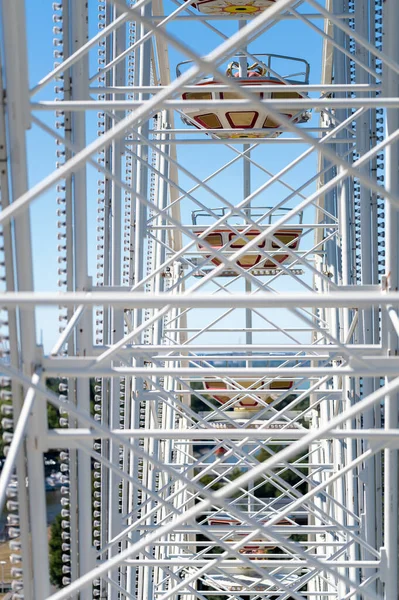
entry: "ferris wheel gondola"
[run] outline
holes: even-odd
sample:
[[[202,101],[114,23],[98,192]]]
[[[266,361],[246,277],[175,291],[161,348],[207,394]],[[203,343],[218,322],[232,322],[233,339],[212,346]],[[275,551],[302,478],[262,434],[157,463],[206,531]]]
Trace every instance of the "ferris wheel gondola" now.
[[[247,245],[256,238],[282,216],[287,214],[290,209],[281,209],[275,210],[271,207],[259,207],[251,209],[250,216],[252,220],[260,220],[259,226],[249,227],[248,225],[224,224],[214,229],[205,235],[206,227],[201,228],[197,227],[198,220],[210,216],[203,211],[193,211],[192,220],[195,227],[194,232],[199,238],[198,249],[201,255],[210,260],[212,265],[219,266],[223,262],[209,251],[209,246],[220,252],[228,258]],[[273,234],[273,239],[262,237],[256,245],[252,246],[236,261],[237,267],[250,270],[253,275],[273,275],[280,269],[279,265],[289,266],[295,258],[281,247],[285,245],[292,251],[298,251],[303,230],[302,225],[303,214],[301,211],[297,216],[298,223],[286,225]],[[227,211],[223,208],[212,209],[212,213],[218,216],[224,216]],[[234,274],[234,268],[226,268],[219,276],[224,276]],[[263,215],[269,215],[266,219],[262,219],[262,210],[264,211]],[[200,242],[201,237],[207,245]]]
[[[306,97],[305,93],[289,88],[293,85],[309,83],[309,64],[301,59],[270,54],[266,55],[262,54],[258,57],[267,57],[265,63],[263,60],[247,66],[246,72],[243,77],[239,61],[234,61],[229,64],[226,71],[226,75],[239,84],[241,88],[252,93],[255,100],[262,102],[261,108],[258,103],[235,110],[228,101],[242,100],[243,96],[236,90],[219,90],[221,83],[213,77],[203,79],[197,83],[195,91],[187,91],[182,94],[182,99],[190,103],[183,110],[183,121],[187,124],[201,129],[210,130],[215,137],[223,139],[230,138],[254,138],[277,137],[284,132],[279,119],[271,115],[266,100],[296,100]],[[305,65],[303,72],[287,76],[279,76],[272,66],[274,59],[284,59],[286,63],[299,62]],[[279,114],[295,124],[306,123],[310,118],[310,112],[305,109],[298,111],[288,107],[279,109]],[[195,106],[195,101],[219,101],[210,103],[210,109]],[[181,66],[191,62],[186,60],[177,66],[177,75],[181,75]],[[269,88],[276,86],[276,92]]]
[[[258,411],[278,398],[279,393],[287,391],[293,387],[293,380],[275,379],[270,381],[264,380],[257,381],[248,379],[230,383],[222,380],[214,379],[206,379],[204,382],[204,388],[210,396],[222,404],[226,404],[231,400],[236,397],[232,402],[235,411]]]
[[[225,590],[235,592],[246,591],[249,589],[254,592],[262,592],[262,597],[275,597],[276,592],[279,592],[279,588],[268,581],[266,577],[262,580],[259,576],[247,574],[236,574],[236,577],[230,577],[226,574],[216,573],[211,573],[206,576],[206,581],[207,585],[214,587],[219,590]],[[280,572],[278,573],[273,573],[273,579],[280,582],[287,586],[294,586],[299,580],[299,575],[287,572]]]
[[[275,4],[277,0],[198,0],[191,5],[200,12],[207,15],[224,16],[226,17],[240,15],[245,16],[246,18],[258,15]]]
[[[210,573],[210,579],[217,585],[222,584],[225,589],[239,591],[250,585],[254,590],[272,592],[276,589],[267,578],[267,573],[273,572],[273,578],[277,575],[276,579],[285,581],[283,582],[288,585],[296,583],[300,577],[294,573],[292,568],[280,568],[278,572],[272,567],[261,567],[265,572],[264,578],[254,569],[247,565],[239,564],[225,567],[222,573]],[[234,544],[247,536],[248,532],[245,527],[245,522],[226,514],[208,515],[207,521],[217,535],[221,535],[224,542]],[[257,562],[268,558],[268,554],[278,547],[276,541],[261,534],[239,548],[238,552],[253,563],[255,568]],[[281,526],[297,526],[295,520],[283,518],[275,524]],[[260,528],[266,524],[270,517],[264,517],[259,522]],[[222,530],[230,528],[231,534]],[[245,529],[240,530],[240,526]]]
[[[227,535],[225,539],[226,542],[236,542],[248,535],[248,532],[240,532],[238,527],[246,525],[244,523],[235,518],[225,515],[216,514],[208,517],[208,521],[209,525],[215,528],[226,527],[226,528],[230,527],[232,531],[231,535]],[[247,544],[243,545],[239,550],[240,554],[244,554],[250,558],[250,560],[256,560],[261,558],[271,550],[275,549],[278,545],[263,535],[253,539]],[[289,526],[294,523],[290,520],[282,518],[276,525],[281,526]],[[266,518],[259,521],[259,525],[265,525],[269,519]]]

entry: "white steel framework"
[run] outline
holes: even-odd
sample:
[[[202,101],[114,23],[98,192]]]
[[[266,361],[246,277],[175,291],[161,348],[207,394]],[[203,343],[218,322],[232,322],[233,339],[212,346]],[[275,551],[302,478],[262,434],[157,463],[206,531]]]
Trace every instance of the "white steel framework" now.
[[[1,0],[0,159],[2,270],[0,295],[2,348],[1,407],[6,460],[0,475],[0,507],[8,519],[12,599],[252,600],[394,600],[398,598],[399,300],[398,240],[399,220],[399,6],[396,0],[59,0],[34,7],[22,0]],[[61,475],[60,578],[54,584],[48,535],[44,456],[58,452]],[[59,411],[59,426],[49,427],[48,406]]]

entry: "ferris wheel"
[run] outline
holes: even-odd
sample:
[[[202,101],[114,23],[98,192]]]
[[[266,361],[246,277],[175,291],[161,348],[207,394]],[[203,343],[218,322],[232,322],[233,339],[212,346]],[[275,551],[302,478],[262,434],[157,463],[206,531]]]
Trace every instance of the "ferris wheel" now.
[[[54,4],[1,0],[0,123],[1,254],[0,327],[2,356],[0,384],[1,430],[5,459],[0,475],[0,499],[5,535],[1,590],[14,599],[205,600],[393,600],[398,597],[399,272],[398,268],[399,6],[395,0],[60,0]]]

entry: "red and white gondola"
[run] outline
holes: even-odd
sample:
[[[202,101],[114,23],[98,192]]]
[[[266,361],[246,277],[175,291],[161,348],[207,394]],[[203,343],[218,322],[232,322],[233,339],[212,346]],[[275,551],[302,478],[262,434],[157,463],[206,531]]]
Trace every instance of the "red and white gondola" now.
[[[248,569],[242,573],[229,570],[233,577],[220,573],[209,573],[205,576],[206,584],[221,592],[226,591],[236,592],[245,591],[249,589],[253,592],[262,592],[262,598],[275,598],[280,588],[272,584],[268,578],[261,579],[258,573],[250,574],[252,570]],[[292,573],[293,569],[281,569],[276,573],[273,568],[273,579],[280,581],[286,586],[293,586],[299,581],[299,575]]]
[[[234,590],[246,589],[246,586],[250,585],[252,589],[272,592],[276,589],[270,582],[266,575],[263,580],[258,571],[253,570],[247,565],[233,565],[222,569],[226,572],[222,574],[211,573],[209,577],[209,584],[212,580],[218,585],[222,584],[225,589]],[[271,551],[278,547],[278,544],[266,536],[260,536],[253,539],[239,549],[239,553],[243,555],[252,562],[267,559],[267,554]],[[221,532],[224,541],[234,543],[247,536],[249,532],[244,530],[241,533],[238,526],[246,524],[237,519],[224,515],[208,516],[208,524],[215,528],[215,532],[222,527],[227,529],[231,527],[232,533]],[[300,577],[289,568],[285,568],[279,569],[277,573],[272,566],[262,566],[266,574],[269,569],[275,572],[273,576],[279,575],[275,578],[283,580],[287,585],[294,584]],[[278,526],[291,526],[293,522],[284,518],[275,524]],[[270,518],[259,520],[259,526],[267,522]]]
[[[276,0],[198,0],[191,5],[203,14],[229,17],[230,16],[242,15],[246,17],[256,16],[276,3]]]
[[[255,274],[266,274],[277,269],[280,264],[288,265],[294,260],[286,251],[284,252],[276,241],[263,239],[239,258],[235,263],[241,268],[254,270]],[[261,233],[261,229],[251,229],[247,231],[248,227],[236,226],[233,228],[240,233],[244,231],[243,237],[239,237],[227,226],[216,229],[204,237],[205,241],[216,250],[221,251],[227,256],[231,255],[244,247]],[[298,250],[302,233],[302,227],[294,227],[278,231],[273,235],[280,242],[294,251]],[[209,250],[199,240],[198,249],[206,258],[210,258],[212,263],[217,266],[221,264],[221,260],[217,257],[213,257]],[[204,233],[205,229],[194,232],[199,236]],[[269,259],[264,256],[264,252],[268,253],[274,260]]]
[[[190,102],[183,110],[185,123],[201,129],[210,130],[215,137],[223,139],[230,138],[253,138],[276,137],[284,133],[280,121],[271,115],[267,105],[267,100],[296,100],[306,97],[306,93],[290,88],[290,84],[298,82],[272,76],[265,65],[256,63],[248,67],[246,76],[240,76],[239,63],[235,61],[229,65],[226,74],[242,87],[251,92],[256,100],[262,101],[262,106],[257,105],[234,109],[228,105],[228,101],[241,100],[245,97],[236,90],[227,90],[221,91],[215,88],[222,83],[213,77],[206,78],[197,83],[195,91],[187,91],[183,93],[182,99]],[[305,123],[310,119],[310,112],[305,109],[298,110],[284,106],[277,112],[287,119],[296,124]],[[195,101],[199,102],[208,101],[220,101],[213,104],[209,109],[195,106]],[[260,90],[259,86],[268,86],[269,90]],[[275,91],[270,91],[270,86],[279,86]],[[308,78],[308,69],[305,76]]]
[[[240,380],[234,383],[226,382],[222,380],[212,379],[205,379],[203,384],[207,394],[222,404],[225,404],[232,400],[232,407],[236,411],[258,411],[264,408],[265,404],[269,404],[275,400],[281,392],[287,391],[293,387],[293,380],[282,379],[266,380]],[[238,396],[236,400],[231,399]]]
[[[237,528],[245,525],[245,523],[227,515],[208,516],[208,524],[216,528],[219,527],[232,528],[232,533],[224,540],[227,542],[236,542],[248,535],[248,531],[239,532],[241,531]],[[276,544],[265,536],[259,536],[259,538],[252,539],[251,542],[241,547],[238,552],[249,556],[251,560],[256,560],[278,546]],[[291,521],[283,518],[275,524],[279,526],[288,525],[292,525]],[[259,525],[266,524],[270,517],[259,521]]]

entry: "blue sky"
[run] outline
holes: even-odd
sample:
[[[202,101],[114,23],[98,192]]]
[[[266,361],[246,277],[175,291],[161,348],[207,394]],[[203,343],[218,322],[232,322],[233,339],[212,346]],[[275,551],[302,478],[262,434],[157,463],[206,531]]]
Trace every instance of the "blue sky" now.
[[[58,265],[57,241],[56,190],[50,190],[34,203],[31,209],[33,240],[33,255],[35,290],[58,290],[56,283],[59,277],[57,273]],[[265,52],[295,56],[308,60],[311,65],[311,83],[320,82],[321,38],[307,27],[294,21],[284,21],[256,40],[248,49],[254,54]],[[26,2],[26,10],[28,34],[28,54],[30,85],[34,85],[53,68],[53,39],[52,2],[45,0],[37,0],[33,2]],[[29,184],[34,185],[53,170],[57,159],[55,142],[34,126],[27,134],[29,157]],[[205,177],[234,156],[230,150],[219,145],[214,146],[183,146],[178,155],[181,163],[199,177]],[[170,25],[169,30],[199,54],[207,54],[223,40],[200,23],[186,21]],[[274,173],[306,148],[302,145],[273,147],[272,143],[258,147],[252,157]],[[97,171],[88,168],[88,195],[89,271],[95,283],[96,247]],[[242,197],[242,162],[238,161],[235,166],[211,182],[212,187],[231,201],[240,201]],[[38,337],[43,330],[45,350],[49,351],[58,336],[58,312],[56,308],[38,312]],[[317,159],[313,154],[300,168],[287,176],[286,181],[295,187],[305,181],[314,171]],[[267,194],[263,194],[254,204],[260,206],[269,206],[286,193],[281,186],[273,186]],[[214,21],[214,25],[228,36],[237,30],[237,21],[228,22]],[[97,33],[97,2],[90,2],[90,35]],[[97,116],[94,110],[88,118],[88,141],[95,139]],[[196,208],[189,200],[182,203],[182,222],[189,223],[191,219],[191,211]],[[54,85],[50,83],[34,100],[54,98]],[[252,167],[252,189],[256,189],[264,180],[264,175]],[[205,191],[197,192],[196,197],[213,208],[218,205],[217,200],[211,200]],[[176,63],[187,58],[170,49],[171,73]],[[41,112],[37,115],[53,128],[55,120],[54,114]],[[97,55],[95,50],[90,56],[90,73],[94,73],[97,68]],[[179,182],[182,187],[188,189],[194,184],[183,174]],[[165,13],[170,12],[176,6],[168,0],[165,4]],[[284,277],[278,289],[283,289],[291,284]],[[176,127],[183,128],[180,118],[176,116]],[[312,124],[317,127],[318,115],[313,115]],[[203,312],[202,317],[205,323],[210,316]],[[242,289],[242,285],[236,284],[233,289]],[[206,290],[214,289],[211,284]],[[196,313],[196,323],[200,316]]]

